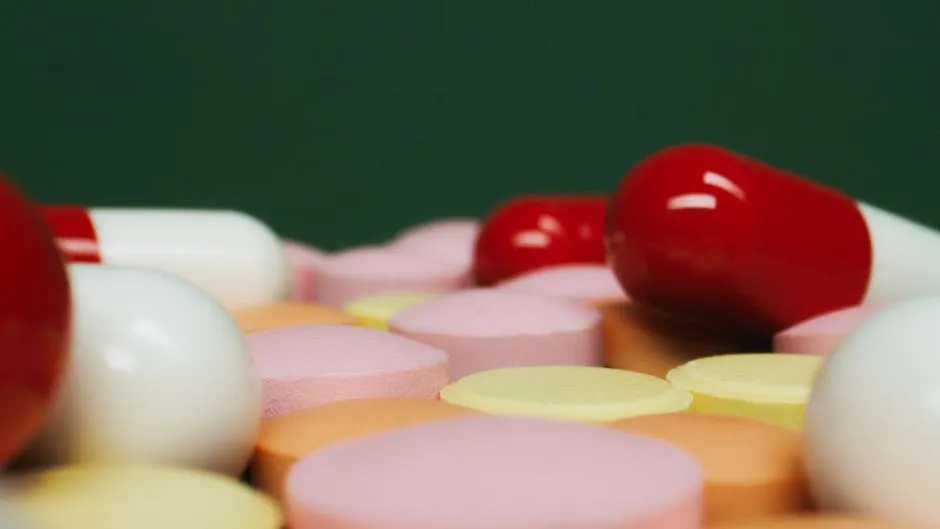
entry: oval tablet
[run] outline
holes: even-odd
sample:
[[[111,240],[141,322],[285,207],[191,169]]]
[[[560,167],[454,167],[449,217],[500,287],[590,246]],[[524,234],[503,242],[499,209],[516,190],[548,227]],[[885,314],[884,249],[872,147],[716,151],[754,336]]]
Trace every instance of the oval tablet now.
[[[837,346],[844,337],[853,331],[867,319],[884,307],[864,305],[852,307],[824,314],[797,324],[776,334],[773,339],[773,348],[775,352],[821,355],[826,355]]]
[[[798,429],[802,427],[804,413],[813,382],[822,362],[822,357],[805,355],[755,353],[722,355],[694,360],[672,370],[667,375],[667,379],[675,386],[690,392],[694,398],[691,409],[700,412],[734,415],[765,421],[789,428]]]
[[[392,398],[388,399],[364,399],[336,402],[308,408],[277,417],[263,424],[257,445],[252,473],[253,480],[259,488],[279,499],[283,498],[283,484],[288,471],[295,462],[309,454],[332,444],[419,423],[476,414],[476,411],[435,400],[407,398]]]
[[[749,350],[748,343],[740,337],[734,336],[707,323],[681,319],[674,316],[643,309],[627,301],[607,303],[601,306],[604,317],[604,364],[609,367],[641,372],[663,377],[670,370],[696,358],[742,350]]]
[[[441,348],[450,354],[451,375],[454,379],[479,371],[503,367],[531,365],[599,365],[602,354],[601,312],[576,302],[553,297],[489,288],[454,292],[401,311],[392,318],[388,327],[397,334]]]
[[[437,293],[423,292],[391,292],[364,296],[349,303],[345,307],[345,311],[356,319],[358,324],[367,327],[383,330],[387,330],[389,321],[395,314],[407,308],[412,307],[439,296]]]
[[[625,300],[626,296],[611,269],[605,265],[579,264],[571,264],[538,269],[510,279],[498,284],[496,288],[539,294],[556,296],[592,304],[597,304],[617,300]]]
[[[665,380],[646,374],[599,367],[575,366],[527,366],[492,370],[474,373],[448,385],[441,392],[441,399],[450,403],[497,415],[537,416],[559,419],[603,422],[639,415],[680,411],[687,410],[693,398],[687,392],[674,388]]]
[[[417,254],[462,266],[469,273],[473,260],[474,245],[480,228],[480,221],[473,219],[442,219],[411,227],[399,233],[392,242],[393,246],[407,250]]]
[[[908,524],[881,519],[819,514],[821,515],[806,515],[771,517],[754,519],[710,525],[708,529],[928,529],[935,526]]]
[[[317,302],[334,307],[342,307],[347,303],[363,296],[383,292],[418,291],[448,291],[462,288],[469,284],[469,275],[465,267],[437,259],[430,258],[408,251],[391,247],[364,247],[331,254],[321,266],[316,295]]]
[[[700,464],[704,472],[706,519],[711,523],[793,513],[805,510],[809,505],[809,496],[803,469],[801,437],[797,432],[770,424],[734,416],[693,413],[674,413],[630,418],[614,422],[611,426],[628,432],[650,436],[673,444],[694,457]]]
[[[244,334],[252,333],[276,328],[300,325],[327,324],[353,325],[357,322],[352,316],[341,310],[330,307],[308,303],[298,302],[284,302],[275,304],[230,310],[230,313]]]
[[[312,301],[314,297],[314,292],[317,273],[318,268],[326,258],[327,254],[321,250],[297,241],[285,240],[283,244],[284,250],[290,270],[290,299],[296,301]]]
[[[61,467],[8,477],[8,501],[34,529],[281,529],[282,517],[274,501],[231,478],[206,472],[167,467],[89,465]]]
[[[449,382],[447,353],[439,349],[386,332],[354,326],[332,325],[312,325],[280,328],[252,334],[246,337],[262,381],[262,393],[266,419],[307,407],[342,400],[375,397],[400,397],[437,398],[441,388]]]
[[[517,418],[469,417],[420,424],[335,445],[304,458],[291,469],[287,481],[287,518],[291,529],[333,529],[359,527],[373,529],[638,529],[681,529],[701,527],[701,477],[696,461],[672,446],[652,439],[579,423]]]

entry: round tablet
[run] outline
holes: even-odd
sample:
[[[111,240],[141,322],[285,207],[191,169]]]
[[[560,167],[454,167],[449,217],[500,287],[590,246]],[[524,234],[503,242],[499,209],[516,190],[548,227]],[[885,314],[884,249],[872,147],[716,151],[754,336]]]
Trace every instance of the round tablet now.
[[[247,334],[276,328],[300,325],[329,324],[350,325],[356,324],[355,318],[343,311],[332,307],[300,302],[284,302],[274,304],[236,309],[230,309],[230,313],[243,333]]]
[[[880,519],[821,514],[819,515],[797,515],[760,518],[710,525],[708,529],[927,529],[935,526],[913,525]]]
[[[9,504],[29,523],[40,529],[281,529],[282,517],[274,501],[231,478],[202,471],[165,467],[129,466],[92,466],[60,467],[6,478]]]
[[[560,419],[603,422],[645,414],[672,412],[686,410],[693,399],[689,393],[674,388],[664,380],[647,374],[599,367],[575,366],[527,366],[492,370],[474,373],[448,385],[441,392],[441,399],[450,403],[497,415],[537,416]]]
[[[940,312],[940,298],[932,297],[906,301],[887,308],[873,316],[845,338],[827,358],[817,378],[806,414],[805,437],[808,469],[813,493],[822,507],[870,516],[938,525],[940,521],[940,458],[937,451],[937,441],[940,437]]]
[[[248,335],[247,340],[263,383],[264,416],[268,419],[307,407],[342,400],[375,397],[398,397],[437,398],[441,388],[449,382],[447,353],[439,349],[386,332],[355,326],[333,325],[310,325],[274,329]]]
[[[472,219],[443,219],[415,226],[402,231],[392,240],[392,245],[425,256],[438,259],[461,266],[469,272],[473,259],[474,246],[480,227],[479,221]]]
[[[750,350],[748,340],[729,334],[706,323],[680,319],[676,317],[643,309],[629,302],[622,301],[604,304],[600,307],[604,317],[604,364],[609,367],[641,372],[663,377],[670,370],[692,360],[706,356],[744,350]]]
[[[412,307],[439,296],[437,293],[423,292],[391,292],[364,296],[349,303],[345,306],[345,311],[356,319],[358,324],[367,327],[383,330],[387,330],[389,321],[395,314],[407,308]]]
[[[320,268],[316,297],[317,302],[334,307],[342,307],[349,302],[366,295],[384,292],[419,291],[443,292],[462,288],[469,284],[468,270],[463,266],[438,259],[431,258],[409,251],[392,247],[363,247],[333,254],[327,258]]]
[[[697,359],[671,370],[666,377],[674,386],[688,391],[693,395],[692,410],[702,412],[735,415],[764,421],[795,429],[802,428],[804,410],[809,397],[811,386],[822,361],[821,357],[803,355],[757,353],[721,355]]]
[[[562,297],[591,304],[626,299],[625,293],[610,268],[605,265],[579,264],[571,264],[538,269],[507,280],[497,285],[497,288]]]
[[[314,299],[314,290],[317,273],[317,269],[326,258],[327,254],[321,250],[300,242],[289,240],[285,240],[283,244],[291,274],[290,285],[291,283],[290,299],[297,301],[310,301]]]
[[[260,489],[279,499],[283,497],[284,480],[291,466],[300,459],[311,453],[336,443],[419,423],[476,414],[476,411],[435,400],[407,398],[361,399],[336,402],[308,408],[282,415],[264,423],[257,442],[252,476],[255,483]]]
[[[629,432],[650,436],[670,443],[684,450],[699,462],[704,473],[706,518],[711,523],[793,513],[809,509],[809,497],[803,470],[802,439],[797,432],[767,423],[732,416],[694,413],[674,413],[636,417],[613,422],[611,426]]]
[[[776,334],[773,339],[773,348],[775,352],[821,355],[825,355],[835,348],[842,339],[867,319],[879,311],[882,307],[864,305],[847,308],[818,316],[797,324]]]
[[[344,527],[367,527],[371,529],[432,528],[473,529],[547,529],[551,528],[582,529],[698,528],[701,521],[701,474],[695,461],[681,451],[657,440],[580,423],[504,417],[468,417],[419,424],[339,444],[311,454],[293,466],[287,478],[287,519],[292,529],[330,529]]]
[[[451,375],[454,379],[479,371],[503,367],[530,365],[599,365],[602,354],[601,312],[576,302],[553,297],[489,288],[454,292],[401,311],[392,318],[389,324],[390,330],[403,336],[439,347],[451,355]]]

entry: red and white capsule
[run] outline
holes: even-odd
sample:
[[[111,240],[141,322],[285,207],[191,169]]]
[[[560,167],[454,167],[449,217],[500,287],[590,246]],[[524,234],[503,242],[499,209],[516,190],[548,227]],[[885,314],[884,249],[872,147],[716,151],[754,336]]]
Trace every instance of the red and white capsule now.
[[[283,300],[288,295],[289,269],[281,240],[268,226],[251,216],[236,211],[109,208],[89,209],[81,206],[46,205],[41,210],[67,260],[74,263],[93,263],[150,268],[172,273],[190,281],[229,307],[258,305]]]
[[[940,232],[875,207],[797,175],[719,147],[697,144],[670,147],[645,158],[627,174],[614,193],[607,221],[607,241],[614,270],[626,292],[637,303],[717,321],[752,331],[771,333],[826,312],[854,305],[889,302],[917,294],[940,293]]]

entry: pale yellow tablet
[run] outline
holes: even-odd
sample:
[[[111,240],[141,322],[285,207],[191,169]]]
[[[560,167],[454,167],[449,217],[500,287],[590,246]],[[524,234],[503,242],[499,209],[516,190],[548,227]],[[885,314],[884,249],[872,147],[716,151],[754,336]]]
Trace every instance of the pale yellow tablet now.
[[[773,353],[719,355],[697,359],[671,370],[665,378],[677,388],[685,390],[693,395],[692,411],[733,415],[765,421],[789,428],[800,429],[813,382],[823,360],[821,356]]]
[[[25,521],[41,529],[280,529],[283,522],[278,506],[272,499],[231,478],[202,471],[163,467],[103,465],[82,465],[53,468],[5,478],[7,499]]]
[[[496,415],[531,416],[594,422],[606,422],[639,415],[685,411],[693,399],[688,392],[674,388],[663,379],[642,373],[599,367],[577,366],[528,366],[499,369],[474,373],[447,385],[440,394],[443,401]]]
[[[393,292],[391,293],[382,293],[366,296],[355,300],[347,304],[344,309],[349,314],[356,320],[359,325],[387,331],[389,320],[400,311],[422,303],[440,295],[428,292]]]

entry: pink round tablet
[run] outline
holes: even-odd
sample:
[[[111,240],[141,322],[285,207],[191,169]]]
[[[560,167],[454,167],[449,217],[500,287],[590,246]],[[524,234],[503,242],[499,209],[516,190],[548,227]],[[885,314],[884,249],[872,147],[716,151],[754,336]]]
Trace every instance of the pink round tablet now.
[[[504,367],[536,365],[602,365],[602,317],[600,312],[581,303],[561,298],[492,288],[454,292],[398,312],[389,323],[389,329],[395,333],[443,349],[450,354],[451,376],[456,379],[475,372]]]
[[[806,320],[776,334],[773,339],[774,352],[820,355],[826,355],[837,346],[844,337],[853,331],[862,323],[884,307],[879,305],[872,306],[866,305],[851,307],[831,312]]]
[[[362,327],[342,325],[303,325],[273,329],[250,334],[246,338],[263,385],[264,417],[268,419],[303,408],[336,401],[363,398],[391,398],[402,397],[435,399],[448,381],[448,355],[440,349],[385,332]]]
[[[581,423],[486,416],[435,421],[358,439],[320,450],[295,464],[287,476],[287,518],[291,529],[558,529],[699,529],[702,524],[702,477],[696,461],[678,449],[654,439]]]
[[[370,294],[399,291],[445,292],[465,287],[469,282],[469,271],[461,265],[427,257],[402,249],[389,246],[372,246],[352,249],[330,255],[320,266],[316,292],[316,301],[322,304],[342,308],[346,303]]]
[[[318,268],[326,258],[327,254],[321,250],[297,241],[285,240],[283,244],[284,249],[290,269],[291,284],[290,299],[294,301],[312,301],[314,297],[315,282]]]
[[[604,265],[579,264],[556,266],[539,269],[510,279],[499,284],[497,288],[563,297],[587,303],[618,300],[626,300],[626,295],[611,269]]]
[[[444,219],[423,224],[410,228],[399,233],[391,243],[396,247],[406,249],[425,256],[439,259],[466,267],[468,271],[472,265],[475,241],[480,228],[479,221],[472,219]]]

